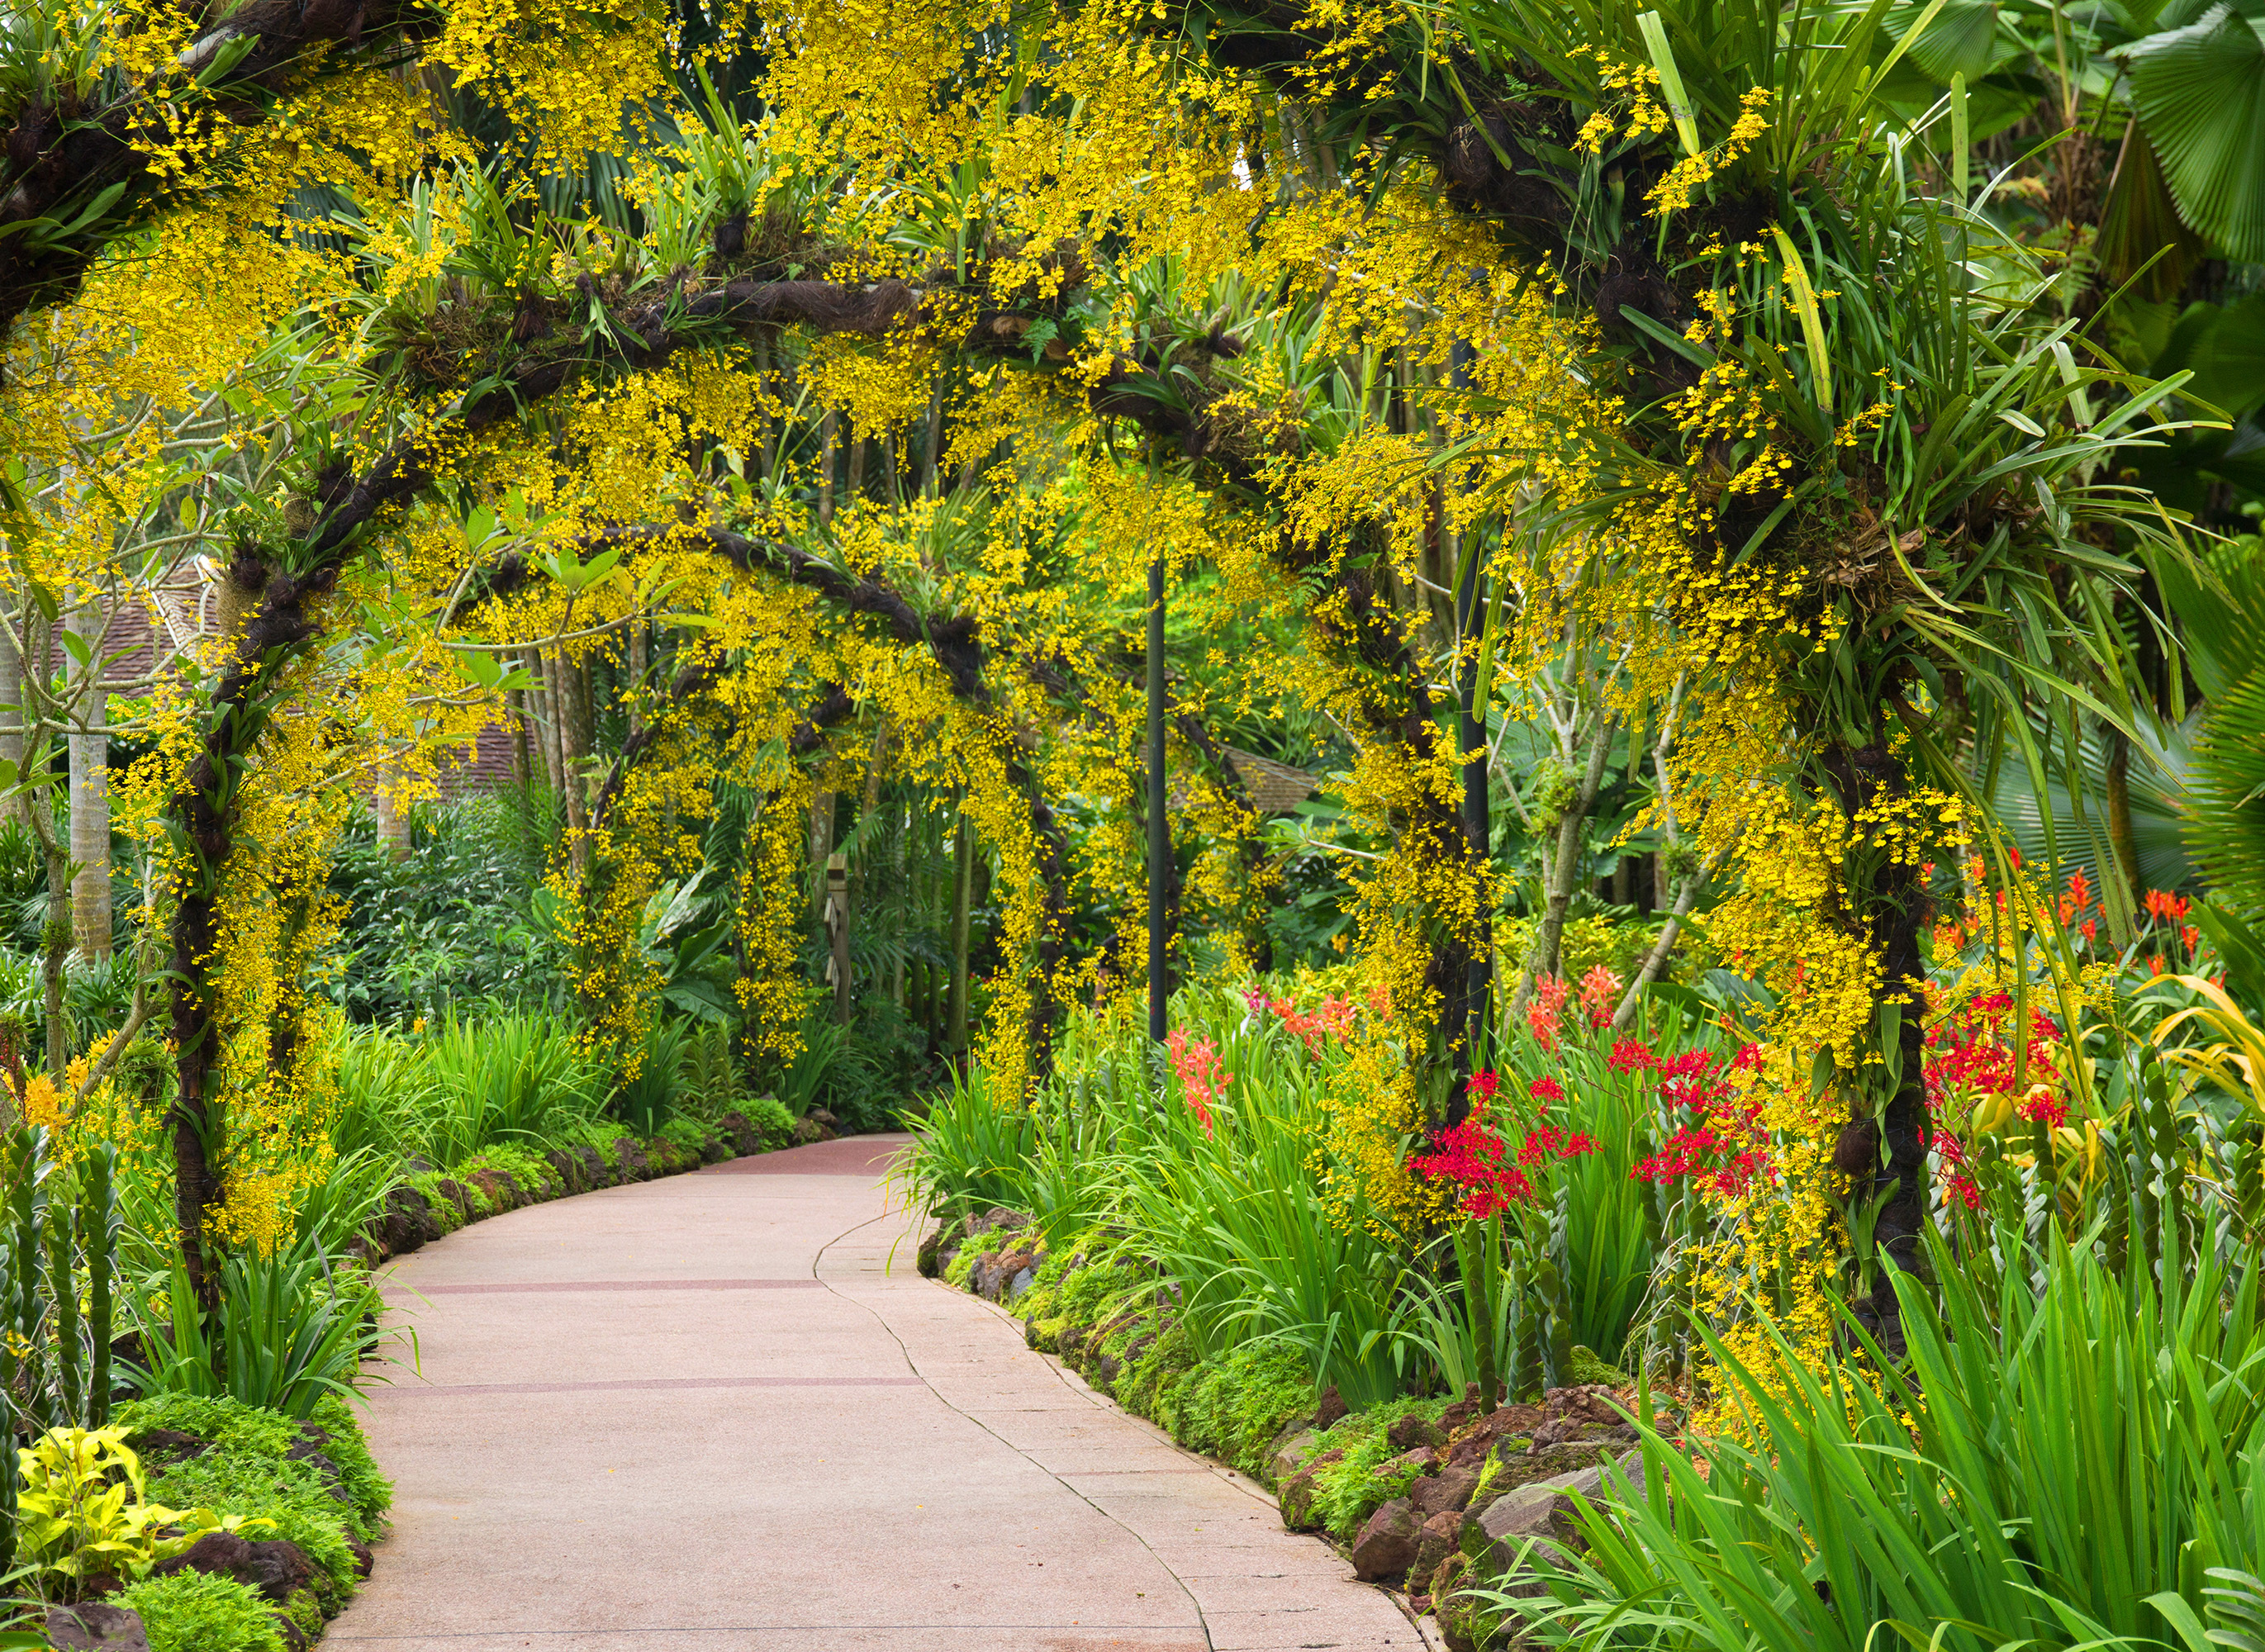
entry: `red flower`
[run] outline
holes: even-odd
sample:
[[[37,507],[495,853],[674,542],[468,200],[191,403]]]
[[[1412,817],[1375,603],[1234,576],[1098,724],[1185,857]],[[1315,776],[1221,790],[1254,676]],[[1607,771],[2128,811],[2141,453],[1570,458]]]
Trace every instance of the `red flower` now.
[[[1528,1088],[1529,1097],[1544,1102],[1563,1102],[1565,1095],[1562,1087],[1553,1079],[1543,1077],[1532,1081]]]
[[[2057,1129],[2065,1123],[2068,1110],[2066,1102],[2048,1093],[2037,1093],[2016,1105],[2015,1111],[2021,1117],[2032,1122],[2043,1123],[2050,1129]]]
[[[1467,1214],[1482,1220],[1533,1197],[1533,1184],[1518,1168],[1503,1163],[1506,1147],[1500,1137],[1487,1126],[1481,1103],[1461,1123],[1434,1136],[1432,1153],[1410,1156],[1409,1168],[1427,1179],[1449,1183],[1463,1190],[1457,1204]]]
[[[1594,1139],[1584,1134],[1570,1135],[1546,1124],[1537,1126],[1528,1136],[1518,1156],[1518,1163],[1528,1168],[1536,1167],[1550,1159],[1571,1159],[1594,1151]]]
[[[1633,1073],[1655,1065],[1657,1059],[1652,1050],[1640,1039],[1624,1037],[1616,1040],[1608,1060],[1610,1070],[1620,1073]]]
[[[1560,979],[1546,977],[1537,980],[1527,1010],[1529,1026],[1545,1050],[1554,1052],[1561,1029],[1562,1010],[1570,994],[1568,986]]]
[[[1602,963],[1592,967],[1582,979],[1580,990],[1580,1003],[1592,1028],[1602,1028],[1610,1021],[1616,1007],[1621,988],[1620,977]]]

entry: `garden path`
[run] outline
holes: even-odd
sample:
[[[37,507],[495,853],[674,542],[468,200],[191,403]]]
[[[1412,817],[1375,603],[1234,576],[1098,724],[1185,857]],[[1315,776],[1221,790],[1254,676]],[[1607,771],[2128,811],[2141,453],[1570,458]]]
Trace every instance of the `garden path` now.
[[[1015,1321],[988,1303],[918,1277],[911,1217],[887,1206],[880,1177],[903,1136],[824,1143],[530,1207],[473,1226],[390,1266],[391,1296],[418,1331],[422,1366],[374,1391],[368,1424],[377,1459],[397,1481],[393,1529],[367,1589],[330,1629],[341,1652],[528,1647],[578,1652],[1249,1652],[1295,1647],[1417,1652],[1424,1642],[1403,1614],[1318,1541],[1285,1532],[1264,1492],[1124,1414],[1023,1341]]]

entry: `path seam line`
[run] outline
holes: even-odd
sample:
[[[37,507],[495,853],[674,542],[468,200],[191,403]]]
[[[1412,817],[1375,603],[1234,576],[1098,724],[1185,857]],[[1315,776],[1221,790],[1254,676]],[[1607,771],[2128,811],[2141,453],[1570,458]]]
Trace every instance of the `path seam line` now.
[[[1171,1577],[1197,1614],[1205,1647],[1217,1652],[1207,1616],[1201,1604],[1179,1573],[1159,1555],[1147,1539],[1114,1513],[1102,1508],[1087,1495],[1023,1448],[1008,1440],[982,1420],[950,1400],[923,1375],[895,1328],[872,1306],[841,1291],[817,1271],[827,1252],[857,1233],[889,1219],[897,1212],[885,1210],[879,1215],[852,1226],[819,1248],[812,1261],[812,1276],[835,1297],[866,1312],[897,1344],[906,1363],[938,1402],[988,1435],[1131,1537]]]

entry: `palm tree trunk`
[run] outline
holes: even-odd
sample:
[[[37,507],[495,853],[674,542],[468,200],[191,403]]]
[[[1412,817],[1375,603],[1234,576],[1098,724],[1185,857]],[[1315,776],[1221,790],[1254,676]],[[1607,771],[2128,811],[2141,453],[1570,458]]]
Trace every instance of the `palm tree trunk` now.
[[[90,664],[75,671],[79,685],[77,713],[69,739],[69,826],[70,858],[76,867],[72,878],[71,917],[74,942],[81,956],[92,962],[107,962],[112,955],[113,909],[111,892],[111,808],[107,781],[109,757],[106,694],[99,683],[100,651],[106,623],[100,610],[91,603],[71,617],[71,629],[90,648]]]
[[[11,766],[20,781],[25,754],[23,662],[15,626],[19,617],[11,593],[0,592],[0,761]],[[0,821],[17,820],[28,824],[29,799],[18,790],[0,799]]]

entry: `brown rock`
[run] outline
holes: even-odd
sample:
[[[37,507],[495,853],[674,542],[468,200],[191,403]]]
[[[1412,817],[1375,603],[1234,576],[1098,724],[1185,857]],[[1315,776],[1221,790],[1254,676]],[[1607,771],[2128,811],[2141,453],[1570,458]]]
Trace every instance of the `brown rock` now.
[[[212,1443],[193,1434],[169,1429],[147,1429],[136,1431],[132,1439],[133,1449],[149,1470],[199,1457],[212,1449]]]
[[[732,1147],[738,1156],[752,1156],[764,1151],[764,1145],[760,1132],[742,1113],[735,1110],[725,1115],[718,1122],[718,1127],[729,1139]]]
[[[1499,1443],[1514,1439],[1522,1444],[1548,1415],[1539,1408],[1523,1405],[1500,1406],[1494,1412],[1477,1417],[1454,1434],[1445,1454],[1449,1464],[1476,1468]]]
[[[546,1151],[542,1157],[558,1181],[562,1197],[584,1190],[584,1171],[580,1160],[567,1150],[554,1148]]]
[[[1276,1441],[1269,1453],[1267,1469],[1269,1481],[1278,1486],[1295,1474],[1313,1454],[1318,1445],[1319,1435],[1311,1428],[1293,1427]]]
[[[464,1183],[453,1178],[442,1178],[435,1183],[434,1190],[441,1197],[455,1206],[465,1221],[473,1220],[477,1213],[471,1191]]]
[[[1351,1408],[1343,1399],[1335,1385],[1331,1385],[1322,1392],[1315,1415],[1314,1426],[1318,1430],[1326,1430],[1350,1414]]]
[[[599,1149],[592,1146],[582,1146],[572,1149],[573,1155],[582,1163],[584,1169],[582,1186],[586,1190],[602,1188],[612,1184],[614,1177]]]
[[[1446,1433],[1437,1424],[1419,1413],[1410,1412],[1395,1420],[1387,1429],[1387,1438],[1395,1453],[1407,1453],[1419,1447],[1433,1447],[1446,1443]]]
[[[1311,1530],[1316,1523],[1313,1517],[1319,1470],[1344,1460],[1345,1453],[1342,1448],[1333,1448],[1310,1459],[1302,1467],[1282,1483],[1277,1500],[1285,1526],[1292,1531]]]
[[[47,1639],[56,1652],[149,1652],[149,1642],[141,1618],[132,1610],[91,1603],[51,1608],[42,1627]]]
[[[1414,1481],[1408,1493],[1419,1511],[1428,1518],[1443,1511],[1460,1512],[1468,1505],[1481,1479],[1476,1470],[1450,1466]]]
[[[616,1138],[611,1144],[619,1167],[617,1180],[623,1183],[648,1181],[653,1175],[651,1161],[643,1146],[631,1137]]]
[[[1416,1555],[1408,1571],[1407,1587],[1413,1591],[1425,1588],[1442,1561],[1460,1552],[1460,1533],[1465,1517],[1457,1511],[1451,1510],[1437,1512],[1425,1518],[1417,1536]]]
[[[284,1540],[251,1542],[231,1532],[208,1532],[181,1554],[157,1564],[149,1574],[157,1577],[190,1570],[229,1576],[255,1590],[273,1605],[287,1605],[292,1594],[310,1585],[316,1575],[313,1565],[295,1545]]]
[[[1373,1583],[1406,1571],[1415,1560],[1422,1525],[1408,1498],[1395,1498],[1380,1507],[1364,1525],[1352,1546],[1351,1558],[1358,1579]]]
[[[1437,1452],[1428,1446],[1419,1446],[1385,1461],[1373,1471],[1379,1479],[1396,1478],[1411,1472],[1418,1475],[1429,1474],[1438,1463]]]
[[[917,1270],[921,1276],[930,1278],[940,1277],[947,1263],[944,1253],[955,1251],[965,1235],[965,1220],[955,1220],[940,1226],[921,1242],[917,1253]]]
[[[1605,1496],[1603,1468],[1593,1466],[1577,1472],[1539,1480],[1510,1489],[1490,1502],[1463,1531],[1463,1548],[1497,1572],[1509,1572],[1526,1539],[1570,1546],[1577,1542],[1575,1496],[1594,1503]],[[1642,1482],[1641,1454],[1632,1453],[1620,1466],[1637,1492]]]

